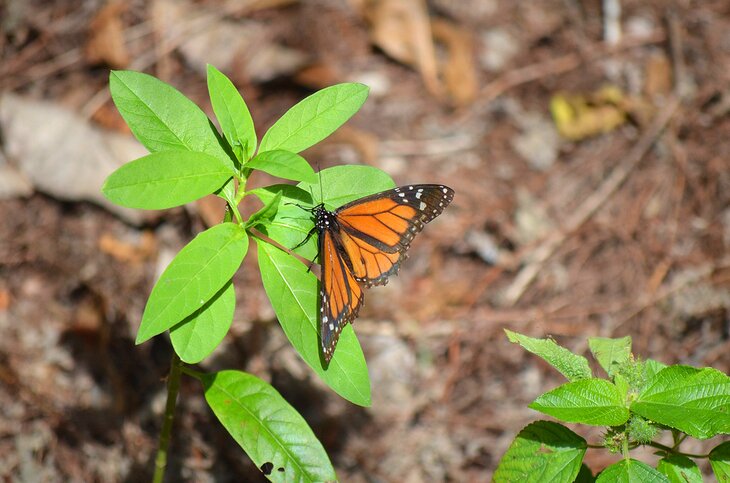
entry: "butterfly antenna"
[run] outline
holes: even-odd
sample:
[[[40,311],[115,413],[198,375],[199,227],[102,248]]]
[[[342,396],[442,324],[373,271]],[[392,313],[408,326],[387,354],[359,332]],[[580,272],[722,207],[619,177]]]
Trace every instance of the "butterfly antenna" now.
[[[320,201],[323,205],[324,203],[323,188],[321,170],[319,164],[319,160],[317,163],[319,179],[320,195]]]

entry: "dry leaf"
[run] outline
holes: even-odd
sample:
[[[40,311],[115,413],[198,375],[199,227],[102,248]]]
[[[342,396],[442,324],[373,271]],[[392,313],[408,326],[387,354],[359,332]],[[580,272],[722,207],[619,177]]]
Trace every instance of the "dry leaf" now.
[[[378,137],[371,133],[363,130],[358,129],[348,125],[344,125],[336,131],[331,137],[329,142],[336,143],[346,143],[355,147],[361,156],[360,161],[365,164],[372,165],[379,159],[379,142]]]
[[[0,288],[0,311],[6,311],[10,305],[11,299],[10,292],[4,288]]]
[[[101,205],[132,223],[141,223],[159,217],[159,212],[134,210],[115,205],[102,196],[100,187],[108,175],[124,163],[147,154],[147,150],[132,137],[96,128],[80,115],[50,102],[31,100],[9,93],[0,96],[0,129],[3,133],[5,155],[37,190],[60,199],[73,201],[87,200]]]
[[[388,55],[401,62],[417,69],[420,73],[429,92],[435,95],[441,95],[443,88],[439,79],[435,51],[428,12],[424,0],[371,0],[363,5],[363,13],[370,23],[372,40],[379,47]]]
[[[293,74],[308,62],[308,58],[303,52],[283,46],[272,38],[270,29],[263,23],[247,20],[232,21],[220,15],[219,11],[213,9],[196,7],[189,2],[168,0],[157,0],[153,5],[152,14],[160,42],[164,44],[180,44],[179,49],[187,62],[202,75],[206,74],[207,64],[214,65],[229,76],[234,83],[263,82],[279,77]]]
[[[579,140],[600,134],[610,132],[626,122],[628,116],[626,110],[627,102],[621,90],[614,86],[605,86],[589,96],[577,95],[557,94],[551,99],[550,108],[557,128],[560,134],[566,138],[573,140]]]
[[[101,251],[110,255],[117,260],[126,263],[139,263],[149,259],[157,252],[157,242],[152,232],[147,230],[142,233],[140,238],[137,243],[132,243],[120,240],[110,233],[103,233],[99,239],[98,246]]]
[[[671,92],[672,86],[672,69],[668,57],[663,53],[659,52],[651,55],[646,64],[644,92],[649,98],[653,98],[657,96],[666,96]]]
[[[432,22],[433,35],[436,40],[444,44],[447,50],[448,58],[440,67],[450,98],[459,106],[464,106],[475,99],[478,92],[476,66],[475,68],[473,41],[468,32],[448,21],[439,19]]]
[[[126,67],[131,60],[125,44],[123,32],[124,28],[119,16],[129,7],[127,3],[119,1],[112,1],[102,8],[93,19],[89,27],[89,36],[85,48],[85,56],[87,61],[92,64],[104,64],[117,69]]]

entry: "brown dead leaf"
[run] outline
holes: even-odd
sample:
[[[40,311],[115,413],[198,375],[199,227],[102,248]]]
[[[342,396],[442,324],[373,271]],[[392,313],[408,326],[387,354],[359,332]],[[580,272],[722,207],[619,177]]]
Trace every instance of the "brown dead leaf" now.
[[[300,70],[294,78],[300,84],[315,89],[321,89],[344,81],[343,76],[338,70],[336,65],[325,63],[315,63]]]
[[[475,99],[478,91],[477,82],[477,76],[474,57],[473,39],[469,33],[451,22],[441,19],[434,19],[431,25],[435,39],[445,45],[449,56],[440,67],[450,98],[459,106],[464,106]]]
[[[86,44],[84,53],[87,61],[92,64],[104,64],[114,68],[124,68],[130,63],[130,57],[125,44],[123,35],[124,27],[120,19],[121,14],[128,8],[128,4],[120,1],[111,1],[99,11],[89,25],[89,37]]]
[[[161,56],[173,48],[177,49],[189,65],[205,76],[208,63],[214,65],[231,78],[234,83],[263,82],[282,76],[292,75],[309,61],[308,55],[302,51],[290,48],[279,42],[272,31],[265,23],[253,20],[230,20],[231,15],[222,15],[220,8],[200,7],[195,3],[183,0],[156,0],[152,5],[152,16]],[[269,2],[269,5],[277,5],[282,2]],[[239,2],[241,11],[245,3]]]
[[[10,305],[11,298],[10,293],[9,291],[3,288],[0,288],[0,311],[4,311],[7,310]]]
[[[439,79],[436,58],[429,17],[425,2],[421,0],[371,0],[363,3],[362,10],[371,27],[371,35],[373,42],[387,54],[400,62],[413,67],[419,71],[429,92],[437,96],[441,95],[443,88]]]
[[[372,165],[379,159],[379,144],[378,137],[369,132],[346,125],[338,129],[331,137],[331,142],[336,143],[345,143],[354,146],[360,154],[362,163]]]
[[[671,92],[672,86],[672,68],[668,57],[663,53],[659,52],[651,56],[647,62],[646,67],[644,91],[649,98],[653,98],[657,96],[666,96]]]
[[[98,244],[101,251],[110,255],[118,261],[135,264],[148,259],[156,253],[157,249],[157,243],[154,234],[149,231],[144,231],[141,235],[138,243],[132,243],[118,239],[113,235],[109,233],[103,233],[99,239]]]

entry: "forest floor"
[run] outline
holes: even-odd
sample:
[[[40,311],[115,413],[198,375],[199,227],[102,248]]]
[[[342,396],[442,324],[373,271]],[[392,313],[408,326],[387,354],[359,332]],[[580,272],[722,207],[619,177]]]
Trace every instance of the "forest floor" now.
[[[214,64],[241,88],[260,135],[290,106],[315,90],[338,82],[359,81],[371,86],[370,99],[352,120],[327,140],[302,154],[316,167],[363,163],[386,170],[398,183],[444,183],[457,191],[452,205],[415,240],[398,277],[367,292],[365,305],[354,325],[366,355],[372,381],[373,407],[355,407],[326,388],[294,352],[282,332],[262,288],[253,250],[236,276],[237,307],[231,332],[200,370],[240,369],[269,380],[304,417],[324,444],[342,481],[487,481],[514,437],[527,423],[546,417],[526,407],[536,396],[564,382],[559,373],[506,338],[504,329],[553,339],[588,358],[587,337],[632,337],[635,357],[730,370],[730,4],[725,0],[623,0],[621,18],[613,23],[602,15],[599,2],[472,0],[459,1],[313,0],[102,2],[6,0],[0,12],[0,478],[21,481],[140,481],[151,477],[172,347],[165,335],[135,347],[133,339],[153,281],[178,250],[198,232],[221,219],[222,208],[213,198],[162,213],[117,211],[100,197],[100,184],[113,168],[142,154],[109,98],[109,68],[146,71],[173,85],[211,114],[205,81],[205,63]],[[183,380],[167,481],[260,481],[264,477],[214,419],[195,380]],[[585,460],[595,473],[619,458],[604,451],[589,450]],[[600,431],[573,428],[592,443],[600,443]],[[687,442],[686,451],[699,453],[706,443]],[[250,180],[256,186],[276,180],[263,174]],[[639,456],[651,464],[657,457],[647,450]]]

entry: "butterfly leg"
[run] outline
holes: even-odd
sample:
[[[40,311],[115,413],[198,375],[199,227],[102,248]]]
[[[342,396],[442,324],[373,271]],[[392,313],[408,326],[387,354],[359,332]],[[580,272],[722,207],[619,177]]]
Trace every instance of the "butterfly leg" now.
[[[302,246],[309,240],[316,230],[317,229],[313,229],[311,230],[310,230],[305,238],[298,244],[291,249],[292,250],[294,250]]]

